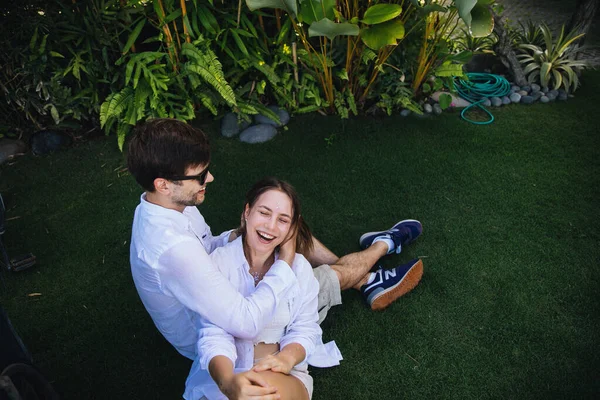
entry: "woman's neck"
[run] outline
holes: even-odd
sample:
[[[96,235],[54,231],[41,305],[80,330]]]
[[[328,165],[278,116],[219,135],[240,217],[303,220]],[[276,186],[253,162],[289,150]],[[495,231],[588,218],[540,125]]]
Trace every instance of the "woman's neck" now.
[[[261,253],[256,251],[248,246],[246,241],[244,237],[243,242],[243,246],[244,254],[252,271],[261,273],[265,274],[275,261],[273,252],[269,253]]]

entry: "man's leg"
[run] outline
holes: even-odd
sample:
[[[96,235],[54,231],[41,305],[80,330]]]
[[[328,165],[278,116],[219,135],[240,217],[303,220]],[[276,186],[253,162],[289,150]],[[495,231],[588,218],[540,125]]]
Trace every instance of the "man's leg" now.
[[[399,297],[407,293],[417,285],[422,275],[423,269],[421,260],[414,260],[410,263],[399,266],[385,272],[380,269],[372,274],[370,271],[380,258],[387,254],[400,251],[402,246],[410,243],[416,239],[422,231],[422,225],[416,220],[404,220],[393,226],[390,230],[378,232],[372,232],[361,237],[361,247],[367,247],[363,251],[346,255],[339,259],[317,239],[313,238],[314,247],[312,252],[306,256],[311,264],[320,266],[314,269],[315,275],[321,286],[319,301],[320,322],[323,320],[329,308],[334,305],[341,304],[341,297],[338,291],[353,288],[362,292],[370,306],[374,309],[382,309],[386,307]],[[367,240],[363,239],[368,236]]]
[[[340,290],[346,290],[352,288],[359,290],[361,286],[365,284],[368,280],[370,275],[370,271],[380,259],[388,253],[388,245],[381,241],[375,243],[368,248],[362,251],[345,255],[330,265],[335,272],[340,283]]]

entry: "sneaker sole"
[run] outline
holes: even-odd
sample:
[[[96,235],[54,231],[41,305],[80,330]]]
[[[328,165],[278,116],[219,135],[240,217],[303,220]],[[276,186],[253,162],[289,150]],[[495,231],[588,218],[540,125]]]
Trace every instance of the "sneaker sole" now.
[[[371,304],[371,309],[375,311],[383,310],[400,297],[406,294],[416,287],[420,281],[423,274],[423,265],[422,260],[419,259],[417,263],[409,270],[401,281],[384,293],[375,298]]]
[[[412,219],[406,219],[408,220],[404,220],[400,221],[394,225],[394,226],[387,230],[379,231],[368,232],[362,235],[359,239],[359,246],[363,239],[370,235],[379,234],[387,232],[392,229],[396,226],[402,223],[409,222],[416,222],[420,223],[420,221]]]

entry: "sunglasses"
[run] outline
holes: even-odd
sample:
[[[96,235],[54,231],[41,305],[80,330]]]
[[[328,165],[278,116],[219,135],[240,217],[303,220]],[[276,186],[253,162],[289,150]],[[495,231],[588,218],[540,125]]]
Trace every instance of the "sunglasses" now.
[[[198,175],[182,176],[176,176],[168,178],[168,180],[174,181],[195,180],[201,185],[204,185],[206,181],[209,171],[208,166],[202,173]]]

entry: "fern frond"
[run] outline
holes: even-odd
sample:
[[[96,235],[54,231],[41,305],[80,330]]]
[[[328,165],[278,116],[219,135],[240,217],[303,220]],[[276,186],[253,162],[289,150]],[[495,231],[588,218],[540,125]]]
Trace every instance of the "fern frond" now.
[[[334,105],[338,113],[342,119],[347,119],[349,116],[349,111],[345,104],[344,99],[341,93],[337,92],[336,92],[334,101]]]
[[[227,82],[222,70],[222,66],[214,52],[205,45],[202,51],[190,43],[186,43],[182,45],[182,54],[189,58],[188,62],[185,65],[186,69],[199,75],[207,83],[217,91],[229,105],[236,105],[235,93]]]
[[[350,89],[346,89],[346,100],[349,107],[349,108],[356,117],[358,114],[357,108],[354,96]]]
[[[317,111],[322,107],[320,107],[316,105],[309,105],[311,106],[307,106],[297,109],[296,112],[297,114],[301,114]]]
[[[377,54],[372,50],[366,47],[363,50],[361,57],[361,61],[366,65],[370,62],[374,62],[377,58]]]
[[[198,97],[203,105],[215,116],[219,115],[218,114],[218,111],[214,103],[213,104],[213,100],[212,96],[203,91],[199,91],[198,93],[195,93]]]
[[[127,135],[131,130],[131,126],[127,124],[123,123],[119,123],[118,127],[117,128],[117,132],[118,146],[121,152],[122,150],[123,152],[123,146]]]
[[[101,113],[100,117],[101,121],[101,126],[104,126],[109,118],[119,118],[125,109],[129,106],[133,99],[133,91],[130,87],[126,87],[119,92],[110,95],[105,102],[109,104],[107,105],[103,104],[101,107]],[[102,112],[103,107],[105,111]]]
[[[277,75],[273,69],[273,68],[261,61],[258,61],[253,63],[254,68],[261,72],[269,81],[270,82],[274,85],[278,84],[280,82],[280,78]]]

